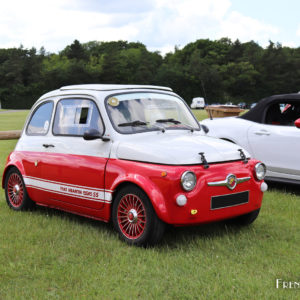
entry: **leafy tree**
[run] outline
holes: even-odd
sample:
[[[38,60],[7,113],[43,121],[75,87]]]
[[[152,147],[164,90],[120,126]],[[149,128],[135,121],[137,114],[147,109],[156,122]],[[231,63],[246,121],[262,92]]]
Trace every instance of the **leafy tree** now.
[[[190,102],[193,97],[204,96],[209,103],[231,101],[235,102],[244,101],[252,102],[272,94],[298,92],[300,88],[300,48],[283,47],[270,41],[269,46],[265,49],[253,41],[243,43],[238,40],[233,42],[227,38],[222,38],[218,40],[201,39],[188,44],[182,49],[175,47],[174,51],[167,54],[163,57],[157,52],[151,52],[140,42],[115,41],[109,42],[93,41],[81,44],[77,39],[58,54],[48,52],[42,47],[38,52],[35,48],[25,49],[22,45],[18,48],[0,49],[0,98],[3,107],[12,108],[29,108],[41,94],[47,91],[59,88],[64,85],[84,83],[152,84],[169,86],[186,100]]]
[[[88,56],[85,50],[85,49],[78,40],[74,40],[74,41],[71,45],[66,47],[61,53],[62,56],[67,56],[68,59],[83,60],[87,60],[88,58]]]

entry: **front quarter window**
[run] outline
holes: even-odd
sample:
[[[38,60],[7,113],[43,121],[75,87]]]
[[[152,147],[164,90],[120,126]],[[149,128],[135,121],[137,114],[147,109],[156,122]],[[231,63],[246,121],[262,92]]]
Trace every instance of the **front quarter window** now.
[[[53,108],[53,103],[51,100],[50,102],[46,102],[41,104],[33,113],[27,127],[26,133],[29,135],[46,135],[48,131],[51,119]]]
[[[185,104],[181,99],[172,95],[157,93],[126,93],[128,94],[115,95],[111,96],[106,99],[106,106],[108,114],[115,129],[121,133],[133,133],[157,130],[162,128],[167,130],[172,129],[186,130],[188,129],[199,130],[199,126],[198,123]]]

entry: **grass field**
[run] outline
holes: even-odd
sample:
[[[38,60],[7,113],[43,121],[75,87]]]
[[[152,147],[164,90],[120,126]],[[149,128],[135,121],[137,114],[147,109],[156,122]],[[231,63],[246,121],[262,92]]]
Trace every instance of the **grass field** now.
[[[300,189],[281,186],[272,188],[265,194],[260,216],[252,226],[242,229],[227,227],[221,223],[196,227],[169,229],[160,245],[147,249],[128,246],[119,240],[111,225],[53,210],[40,207],[30,212],[14,212],[7,207],[3,190],[0,195],[0,299],[162,299],[300,299],[300,289],[276,289],[275,284],[276,277],[286,281],[300,281]],[[0,114],[0,130],[20,129],[28,112],[18,112],[9,114]],[[8,153],[13,150],[16,141],[0,141],[0,171],[1,175]],[[203,111],[195,111],[199,119],[206,117]]]

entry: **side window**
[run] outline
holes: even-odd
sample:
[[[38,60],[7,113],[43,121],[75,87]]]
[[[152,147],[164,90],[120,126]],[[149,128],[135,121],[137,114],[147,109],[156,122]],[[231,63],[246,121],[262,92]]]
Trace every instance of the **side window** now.
[[[90,129],[94,129],[98,130],[102,135],[104,130],[103,124],[96,104],[92,100],[79,99],[63,99],[58,102],[56,110],[53,128],[53,134],[58,135],[83,136],[84,132]]]
[[[274,103],[276,104],[272,104],[268,109],[266,115],[266,124],[275,125],[281,125],[282,119],[282,115],[281,108],[279,103]]]
[[[48,131],[51,119],[53,107],[53,102],[51,101],[52,102],[47,102],[40,105],[34,112],[31,118],[27,127],[26,133],[29,135],[46,135]]]
[[[296,102],[292,102],[286,101],[281,103],[276,103],[270,106],[267,112],[266,117],[266,123],[268,124],[275,125],[294,126],[294,121],[300,117],[300,105]]]

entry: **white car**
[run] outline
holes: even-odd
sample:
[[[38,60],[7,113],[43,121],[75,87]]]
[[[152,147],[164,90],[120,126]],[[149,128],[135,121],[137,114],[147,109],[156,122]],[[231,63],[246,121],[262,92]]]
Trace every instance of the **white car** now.
[[[222,118],[210,120],[208,119],[201,122],[202,125],[206,125],[209,130],[208,135],[216,137],[233,142],[241,146],[249,152],[251,156],[262,161],[266,164],[267,168],[266,180],[272,181],[285,182],[300,184],[300,162],[299,158],[300,146],[300,96],[298,92],[297,94],[291,94],[271,96],[260,101],[255,107],[245,114],[239,117]]]
[[[194,109],[204,109],[205,107],[205,101],[203,97],[197,97],[192,99],[191,108]]]

